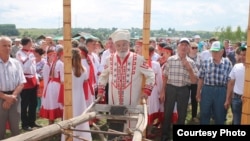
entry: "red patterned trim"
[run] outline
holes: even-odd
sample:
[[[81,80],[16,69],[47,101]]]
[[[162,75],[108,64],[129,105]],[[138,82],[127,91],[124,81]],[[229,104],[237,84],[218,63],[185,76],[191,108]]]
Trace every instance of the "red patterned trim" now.
[[[41,107],[40,112],[39,114],[41,118],[46,118],[50,120],[54,120],[58,118],[62,118],[63,116],[63,110],[59,108],[55,109],[47,110],[49,109],[44,109],[44,107]]]
[[[147,62],[145,60],[142,65],[140,67],[147,69],[149,69],[149,66]]]
[[[151,94],[152,90],[145,88],[143,90],[144,94],[147,94],[149,97]]]
[[[130,55],[130,52],[129,52],[124,59],[123,62],[121,62],[120,57],[117,55],[116,54],[117,58],[117,62],[122,65],[126,62],[127,62],[128,59]]]
[[[105,86],[103,85],[98,85],[98,94],[104,94],[105,90]]]

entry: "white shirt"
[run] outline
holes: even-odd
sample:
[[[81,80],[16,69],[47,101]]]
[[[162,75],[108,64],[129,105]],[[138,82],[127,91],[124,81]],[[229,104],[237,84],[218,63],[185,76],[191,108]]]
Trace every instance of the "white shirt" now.
[[[16,59],[19,60],[24,72],[25,76],[30,78],[36,76],[37,78],[36,69],[36,63],[34,53],[30,52],[28,52],[28,53],[21,50],[19,50],[16,54]]]
[[[211,50],[205,50],[200,53],[200,58],[202,62],[209,59],[211,56],[212,58],[212,55],[210,51]]]
[[[26,82],[26,80],[23,73],[23,70],[20,64],[16,59],[10,58],[9,59],[5,64],[0,58],[0,91],[11,91],[15,90],[17,86],[21,84]]]
[[[111,54],[110,49],[108,49],[104,51],[101,58],[100,67],[99,71],[102,72],[104,68],[104,67],[106,64],[106,60]]]
[[[158,61],[158,60],[160,57],[161,56],[157,53],[155,51],[151,58],[152,61]]]
[[[230,78],[234,80],[235,80],[235,84],[233,90],[236,93],[242,95],[244,90],[244,86],[245,74],[245,65],[244,67],[243,63],[237,63],[239,64],[235,64],[229,75]]]

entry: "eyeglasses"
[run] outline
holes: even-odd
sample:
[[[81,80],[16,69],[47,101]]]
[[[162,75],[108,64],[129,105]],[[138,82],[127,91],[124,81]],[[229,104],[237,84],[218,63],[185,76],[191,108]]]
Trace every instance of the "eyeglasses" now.
[[[198,49],[198,47],[192,47],[193,51],[195,49]]]

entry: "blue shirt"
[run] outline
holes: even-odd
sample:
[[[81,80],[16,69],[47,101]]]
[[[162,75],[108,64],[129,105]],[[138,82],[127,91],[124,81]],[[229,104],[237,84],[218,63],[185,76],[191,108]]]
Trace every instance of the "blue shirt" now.
[[[212,57],[209,59],[204,61],[201,65],[201,67],[199,73],[199,78],[203,79],[204,81],[204,85],[219,86],[227,86],[227,83],[230,79],[229,74],[232,68],[232,65],[229,59],[222,57],[220,64],[216,64],[213,62],[213,58]]]

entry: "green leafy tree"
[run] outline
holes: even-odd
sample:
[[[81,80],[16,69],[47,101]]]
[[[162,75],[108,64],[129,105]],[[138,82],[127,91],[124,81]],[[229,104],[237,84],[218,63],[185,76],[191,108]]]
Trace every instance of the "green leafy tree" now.
[[[242,41],[243,37],[242,34],[243,36],[242,30],[241,32],[241,28],[242,27],[238,26],[235,32],[235,40],[240,41]]]
[[[13,36],[18,36],[19,34],[18,30],[16,29],[16,25],[14,24],[0,24],[0,35]]]

